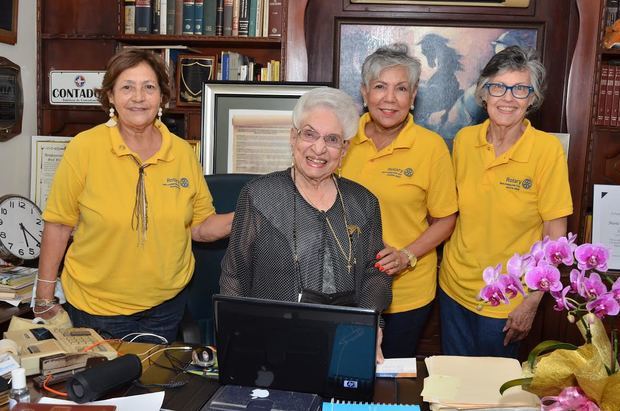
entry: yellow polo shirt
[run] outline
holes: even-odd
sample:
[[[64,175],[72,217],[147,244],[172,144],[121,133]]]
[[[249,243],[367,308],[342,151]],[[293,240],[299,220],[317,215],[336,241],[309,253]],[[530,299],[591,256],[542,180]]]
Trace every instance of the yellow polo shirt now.
[[[143,246],[139,246],[137,230],[132,229],[132,215],[136,198],[136,186],[138,179],[138,166],[134,158],[139,158],[125,144],[117,127],[97,126],[74,137],[67,147],[56,173],[43,216],[45,221],[75,227],[74,237],[66,255],[62,278],[62,284],[68,301],[79,309],[95,315],[127,315],[148,309],[175,296],[190,281],[194,267],[190,227],[201,222],[215,212],[200,166],[192,149],[187,142],[171,134],[160,121],[155,123],[162,135],[161,149],[147,160],[144,177],[148,204],[148,228]]]
[[[542,238],[543,222],[570,215],[573,211],[568,176],[567,161],[559,140],[553,135],[537,130],[525,119],[526,130],[519,140],[505,153],[496,158],[493,145],[487,142],[486,135],[489,124],[489,119],[482,124],[464,128],[456,136],[453,148],[453,159],[456,176],[459,206],[459,214],[454,232],[445,246],[440,271],[440,287],[453,299],[464,307],[487,317],[506,318],[522,298],[512,300],[511,304],[494,307],[485,304],[480,311],[477,297],[484,284],[482,273],[486,267],[502,263],[505,272],[506,262],[516,253],[524,254],[529,251],[531,245]]]
[[[406,124],[394,141],[378,152],[373,142],[365,133],[365,126],[372,120],[367,112],[360,119],[358,133],[351,141],[342,169],[342,175],[363,185],[377,197],[380,203],[384,242],[399,249],[409,244],[419,237],[429,227],[427,215],[438,218],[449,216],[457,211],[457,203],[453,168],[447,146],[439,135],[414,123],[411,114]],[[386,312],[395,313],[407,311],[422,307],[434,300],[436,291],[437,259],[435,250],[420,257],[415,268],[406,270],[394,277],[392,303]]]

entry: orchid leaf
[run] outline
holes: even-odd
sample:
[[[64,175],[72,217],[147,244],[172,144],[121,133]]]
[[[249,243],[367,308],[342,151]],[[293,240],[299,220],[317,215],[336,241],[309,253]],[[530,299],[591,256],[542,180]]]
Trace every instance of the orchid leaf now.
[[[540,343],[535,347],[533,348],[528,357],[528,362],[531,369],[533,369],[537,357],[542,354],[548,352],[558,349],[575,350],[579,347],[572,344],[567,343],[553,340],[548,340]]]
[[[532,381],[533,378],[529,377],[531,378],[523,378],[515,379],[508,381],[502,385],[499,389],[500,394],[502,394],[508,389],[517,386],[525,386],[529,385]]]

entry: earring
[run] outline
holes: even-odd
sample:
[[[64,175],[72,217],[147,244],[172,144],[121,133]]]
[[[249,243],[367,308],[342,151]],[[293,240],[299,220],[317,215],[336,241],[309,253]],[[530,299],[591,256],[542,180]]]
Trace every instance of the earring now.
[[[363,104],[363,108],[366,109],[368,107],[366,101],[364,101]]]
[[[337,169],[337,177],[340,178],[342,177],[342,169],[343,168],[339,167]]]
[[[161,121],[161,118],[163,114],[163,110],[161,106],[160,105],[157,116],[159,121]]]
[[[415,104],[411,104],[410,109],[410,111],[413,111],[415,106],[413,105]]]
[[[109,109],[109,120],[104,124],[109,127],[113,127],[117,125],[117,122],[115,118],[115,109],[111,106]]]

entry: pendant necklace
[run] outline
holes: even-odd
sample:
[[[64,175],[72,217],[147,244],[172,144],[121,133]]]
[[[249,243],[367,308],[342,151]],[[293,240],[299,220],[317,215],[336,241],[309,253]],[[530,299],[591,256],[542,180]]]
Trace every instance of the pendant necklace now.
[[[331,222],[326,212],[319,209],[310,199],[310,198],[300,185],[299,188],[300,194],[305,194],[305,197],[312,206],[316,209],[324,216],[331,233],[336,242],[337,245],[340,252],[347,264],[346,266],[349,274],[351,273],[351,270],[356,263],[355,258],[352,258],[352,242],[351,237],[347,231],[348,249],[348,253],[346,252],[344,247],[338,238]],[[338,197],[343,211],[343,217],[345,230],[347,230],[348,225],[345,206],[336,178],[332,175],[332,179],[336,188]],[[296,263],[298,263],[296,232],[296,203],[294,200],[294,230],[293,234],[294,246],[294,258]],[[296,182],[296,174],[294,166],[293,169],[293,181],[295,186],[297,187]]]

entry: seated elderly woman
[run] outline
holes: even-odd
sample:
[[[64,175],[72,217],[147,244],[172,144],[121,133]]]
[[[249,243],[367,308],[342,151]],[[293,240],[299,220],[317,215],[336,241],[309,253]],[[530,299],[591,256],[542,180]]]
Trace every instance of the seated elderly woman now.
[[[262,176],[253,180],[242,189],[237,206],[228,249],[222,263],[220,285],[222,294],[278,300],[327,303],[368,308],[381,312],[389,306],[391,299],[391,278],[374,267],[376,254],[383,248],[381,218],[378,200],[367,189],[352,181],[337,177],[334,173],[340,164],[350,140],[357,132],[358,114],[351,98],[340,90],[323,87],[309,91],[301,97],[294,109],[290,141],[294,162],[291,168]]]
[[[482,308],[477,297],[484,284],[482,273],[484,267],[496,265],[511,258],[516,253],[525,254],[532,244],[546,236],[554,239],[566,234],[566,217],[573,213],[566,158],[559,140],[552,135],[535,129],[526,118],[527,114],[541,106],[543,99],[545,69],[533,50],[512,46],[496,54],[483,69],[477,82],[476,95],[479,102],[487,111],[489,119],[481,124],[464,128],[456,136],[453,148],[453,158],[458,192],[459,214],[454,232],[444,248],[439,280],[440,289],[442,352],[449,355],[500,356],[517,357],[518,342],[526,337],[532,325],[541,296],[541,292],[535,292],[524,298],[516,298],[509,304]]]

